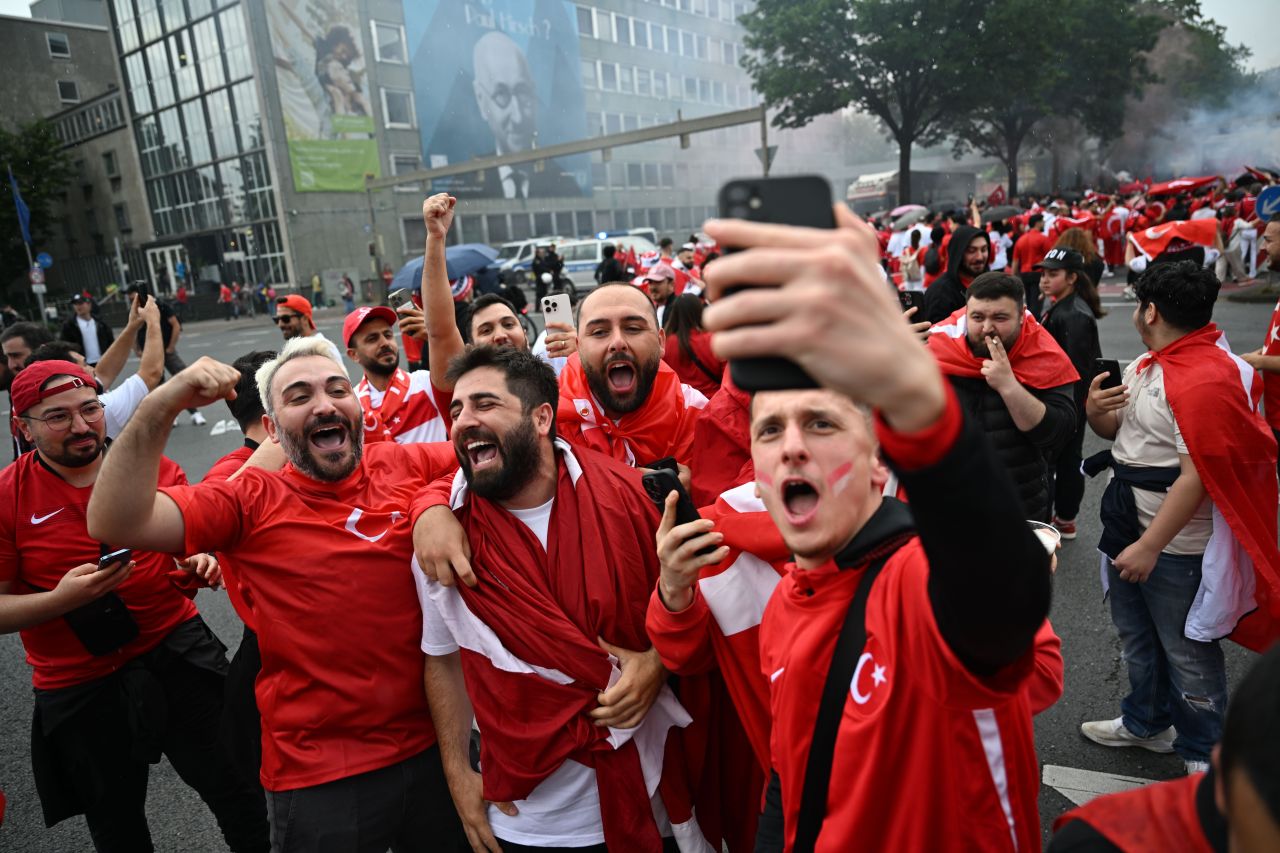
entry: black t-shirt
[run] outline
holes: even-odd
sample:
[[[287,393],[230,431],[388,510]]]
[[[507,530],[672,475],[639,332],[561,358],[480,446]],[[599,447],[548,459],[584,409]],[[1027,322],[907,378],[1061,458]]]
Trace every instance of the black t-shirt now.
[[[175,313],[164,301],[157,301],[159,311],[163,345],[167,350],[173,335],[170,319],[176,317]],[[137,333],[136,346],[140,352],[145,349],[146,325]]]

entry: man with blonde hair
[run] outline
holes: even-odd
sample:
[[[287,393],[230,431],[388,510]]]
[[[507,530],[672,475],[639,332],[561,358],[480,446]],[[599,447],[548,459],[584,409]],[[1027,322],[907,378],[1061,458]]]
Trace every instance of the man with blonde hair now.
[[[89,530],[101,539],[165,552],[218,550],[233,567],[247,617],[258,626],[263,667],[255,685],[263,729],[262,776],[275,850],[447,850],[462,836],[449,798],[422,683],[421,613],[406,562],[410,549],[409,501],[419,487],[457,468],[449,444],[363,443],[362,412],[344,367],[332,357],[329,343],[313,336],[289,340],[279,357],[262,365],[256,375],[269,442],[278,443],[288,463],[277,473],[247,466],[234,480],[158,489],[156,469],[176,411],[232,396],[240,371],[206,357],[146,398],[104,465],[100,488],[89,508]]]

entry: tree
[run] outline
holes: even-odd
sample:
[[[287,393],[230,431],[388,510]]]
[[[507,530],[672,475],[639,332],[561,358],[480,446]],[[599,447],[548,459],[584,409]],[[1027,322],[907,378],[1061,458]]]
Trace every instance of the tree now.
[[[759,0],[754,9],[739,19],[747,33],[744,42],[749,51],[742,62],[768,105],[780,108],[773,121],[780,127],[802,127],[815,117],[852,105],[877,117],[899,147],[899,203],[911,200],[911,145],[941,142],[951,118],[968,110],[982,86],[993,84],[977,67],[975,46],[982,37],[988,4],[974,0]]]
[[[1125,97],[1137,94],[1152,78],[1141,55],[1153,46],[1161,21],[1140,11],[1139,3],[1110,0],[1081,0],[1052,6],[1052,27],[1045,26],[1046,4],[1041,0],[998,0],[987,9],[987,38],[976,48],[999,84],[983,86],[980,101],[970,113],[959,116],[952,126],[957,154],[968,148],[998,159],[1007,169],[1009,195],[1018,193],[1017,167],[1019,156],[1036,126],[1049,117],[1079,123],[1089,134],[1105,140],[1118,136],[1123,126]]]
[[[19,127],[16,131],[0,130],[0,168],[11,167],[24,201],[30,209],[32,240],[38,246],[42,239],[50,234],[54,223],[52,209],[55,201],[60,201],[66,187],[74,175],[74,169],[51,124],[42,120]],[[0,285],[21,276],[27,268],[27,257],[23,246],[17,213],[7,173],[2,173],[3,190],[0,194]]]

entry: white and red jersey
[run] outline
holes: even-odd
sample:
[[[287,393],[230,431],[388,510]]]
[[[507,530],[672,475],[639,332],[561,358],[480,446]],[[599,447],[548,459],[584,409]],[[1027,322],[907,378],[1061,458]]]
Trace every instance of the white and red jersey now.
[[[97,562],[102,555],[102,543],[87,534],[86,511],[93,486],[79,488],[68,483],[40,461],[36,452],[28,452],[0,473],[0,582],[12,583],[9,594],[26,594],[54,589],[67,571],[81,564]],[[56,690],[105,677],[127,662],[158,645],[177,625],[198,615],[195,606],[170,582],[169,573],[175,569],[172,557],[161,553],[135,551],[132,558],[137,564],[129,577],[115,589],[140,629],[137,637],[117,650],[98,657],[89,653],[63,618],[55,618],[20,632],[36,689]],[[158,485],[185,486],[187,479],[176,463],[162,457]]]
[[[930,850],[1039,851],[1040,829],[1037,808],[1039,778],[1027,681],[1035,676],[1035,650],[994,680],[973,676],[953,654],[935,621],[927,587],[929,566],[918,537],[911,539],[892,556],[872,587],[866,610],[866,642],[849,688],[836,742],[827,812],[816,847],[817,851],[876,850]],[[793,845],[809,749],[821,696],[839,631],[864,570],[839,570],[832,562],[818,569],[788,572],[780,581],[764,613],[760,629],[762,675],[770,681],[772,765],[781,779],[788,851]]]
[[[366,376],[356,385],[355,391],[364,413],[364,442],[369,443],[393,440],[399,444],[440,442],[447,441],[450,426],[448,410],[452,397],[451,393],[442,391],[433,384],[429,371],[420,370],[410,373],[397,368],[386,391],[380,391],[371,385]]]

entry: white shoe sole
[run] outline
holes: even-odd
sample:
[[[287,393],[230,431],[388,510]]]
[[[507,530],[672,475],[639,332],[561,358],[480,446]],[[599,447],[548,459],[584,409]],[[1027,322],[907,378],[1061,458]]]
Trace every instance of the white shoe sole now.
[[[1100,745],[1113,748],[1130,747],[1136,747],[1160,754],[1168,754],[1174,751],[1172,741],[1153,738],[1147,739],[1131,739],[1120,737],[1111,738],[1103,735],[1096,735],[1082,727],[1081,732],[1086,738]]]

